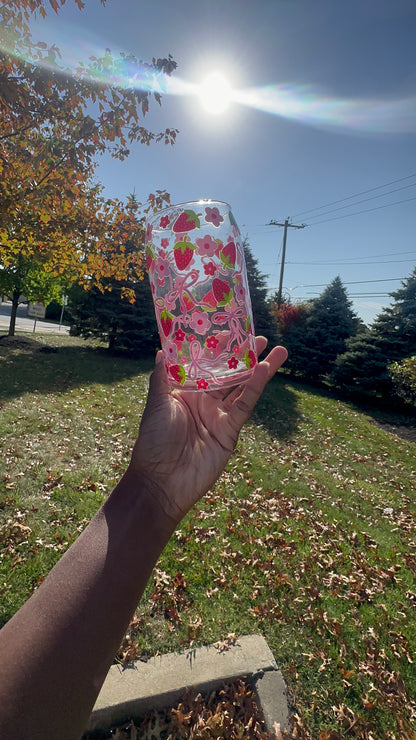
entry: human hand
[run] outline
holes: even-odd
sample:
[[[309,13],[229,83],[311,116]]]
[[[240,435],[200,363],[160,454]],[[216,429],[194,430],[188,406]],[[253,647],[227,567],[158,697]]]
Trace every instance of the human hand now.
[[[150,380],[149,395],[128,472],[145,479],[167,515],[176,525],[197,500],[213,485],[224,468],[235,447],[241,428],[250,415],[266,384],[286,359],[287,353],[283,347],[274,347],[262,362],[256,365],[250,378],[247,382],[231,390],[227,389],[203,393],[172,389],[167,377],[162,351],[157,354],[155,368]],[[263,337],[256,337],[258,355],[266,348],[267,340]]]

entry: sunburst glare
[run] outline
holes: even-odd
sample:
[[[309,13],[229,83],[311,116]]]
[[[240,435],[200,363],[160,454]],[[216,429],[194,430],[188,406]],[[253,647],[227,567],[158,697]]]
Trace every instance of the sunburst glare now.
[[[332,97],[325,92],[309,85],[276,84],[242,89],[233,89],[221,72],[211,72],[199,83],[187,81],[176,74],[170,78],[113,46],[111,54],[91,32],[69,23],[61,28],[59,39],[55,28],[56,44],[42,53],[43,59],[32,58],[22,43],[16,43],[16,39],[3,39],[0,47],[3,52],[18,56],[26,61],[65,75],[79,77],[96,84],[107,84],[126,89],[138,89],[172,96],[195,96],[206,111],[217,114],[223,113],[234,103],[304,124],[346,132],[387,133],[414,133],[416,129],[416,96],[386,99],[347,99]]]

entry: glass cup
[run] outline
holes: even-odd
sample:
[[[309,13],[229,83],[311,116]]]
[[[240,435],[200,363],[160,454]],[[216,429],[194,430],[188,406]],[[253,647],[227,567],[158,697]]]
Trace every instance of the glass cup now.
[[[161,343],[170,383],[187,390],[204,391],[230,387],[248,380],[257,361],[252,312],[242,241],[239,229],[228,204],[209,200],[202,200],[168,207],[148,219],[146,231],[146,260]]]

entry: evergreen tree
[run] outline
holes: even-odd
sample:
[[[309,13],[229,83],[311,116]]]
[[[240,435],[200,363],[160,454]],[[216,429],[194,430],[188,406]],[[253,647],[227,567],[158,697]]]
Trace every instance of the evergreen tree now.
[[[108,290],[102,292],[95,286],[86,291],[77,284],[70,289],[68,309],[71,325],[70,335],[79,335],[85,338],[94,337],[107,341],[109,350],[125,351],[135,355],[140,354],[153,354],[160,345],[151,292],[147,277],[143,280],[128,286],[134,290],[136,302],[132,303],[122,297],[122,286],[115,284]]]
[[[334,368],[332,379],[335,384],[347,389],[388,395],[391,390],[391,375],[388,367],[394,362],[398,362],[416,353],[416,267],[409,278],[403,283],[401,288],[391,294],[394,301],[393,305],[386,308],[377,318],[366,335],[350,339],[347,344],[347,350],[343,356],[338,358]]]
[[[308,312],[306,322],[305,343],[302,348],[301,355],[304,376],[314,381],[322,379],[329,375],[337,357],[345,352],[347,339],[356,334],[360,327],[360,321],[352,309],[352,304],[348,297],[339,275],[327,287],[320,296],[311,303]]]
[[[346,351],[336,359],[331,376],[331,383],[348,391],[362,391],[368,394],[383,393],[387,391],[390,382],[388,370],[388,362],[378,337],[373,330],[368,330],[351,337],[346,344]]]
[[[276,338],[276,333],[269,307],[267,299],[267,293],[266,276],[261,273],[258,267],[258,260],[254,258],[246,238],[243,244],[247,273],[248,281],[253,313],[253,318],[256,334],[265,336],[268,340],[270,344],[275,342]]]

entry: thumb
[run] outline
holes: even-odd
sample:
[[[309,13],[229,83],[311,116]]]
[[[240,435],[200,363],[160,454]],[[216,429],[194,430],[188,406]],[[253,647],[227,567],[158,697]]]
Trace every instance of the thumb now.
[[[149,394],[153,395],[154,393],[169,392],[170,388],[165,365],[163,351],[159,350],[156,355],[154,369],[150,378],[149,389]]]

